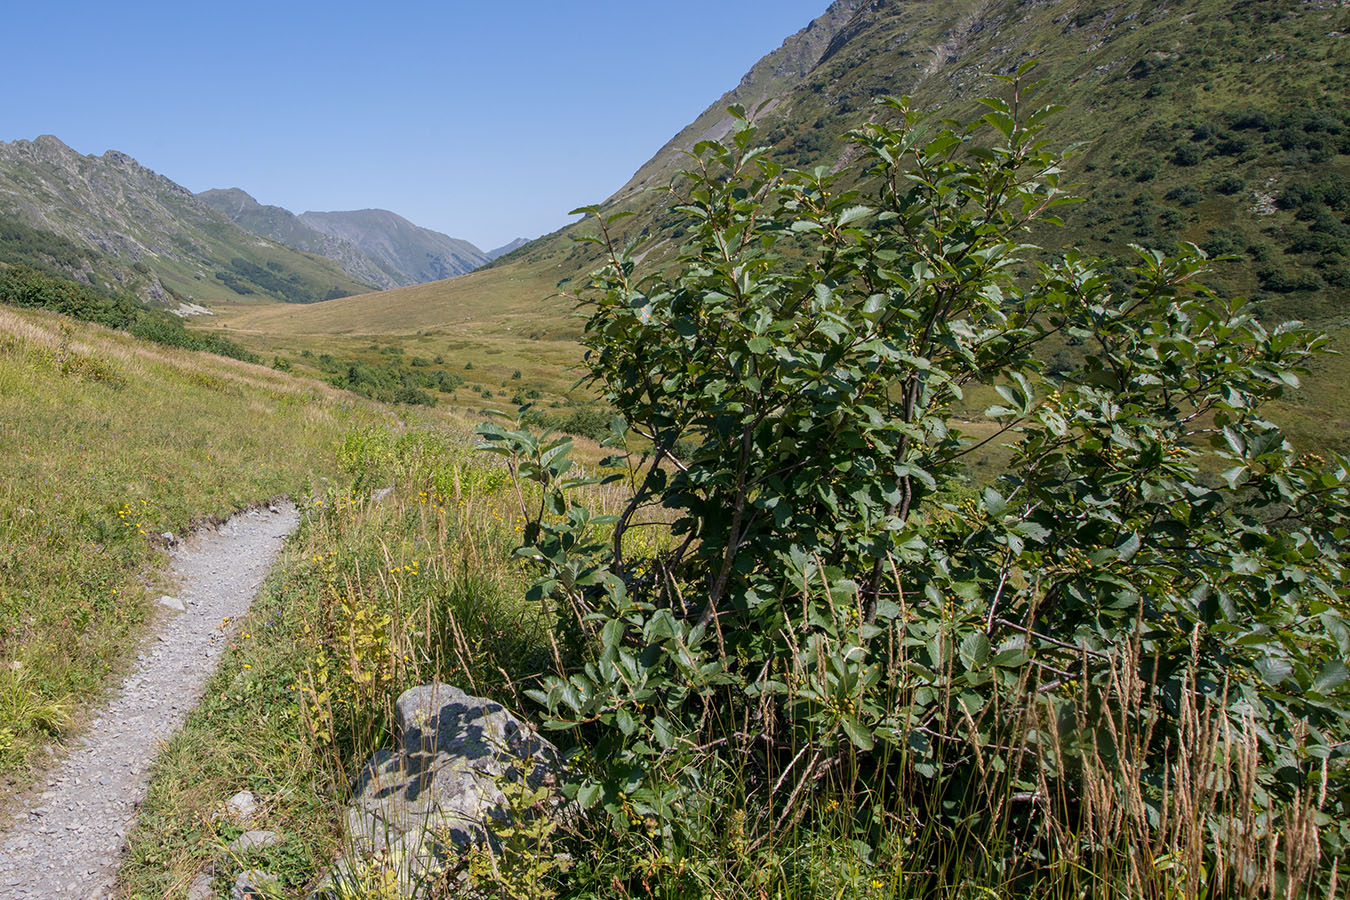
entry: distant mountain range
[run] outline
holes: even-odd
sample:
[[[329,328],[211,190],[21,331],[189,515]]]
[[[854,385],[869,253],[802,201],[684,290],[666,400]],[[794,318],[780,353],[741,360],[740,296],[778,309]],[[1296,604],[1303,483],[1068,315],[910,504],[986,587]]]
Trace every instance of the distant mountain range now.
[[[1064,211],[1065,228],[1043,228],[1031,237],[1049,248],[1071,247],[1128,260],[1131,243],[1170,251],[1186,240],[1221,258],[1205,279],[1223,293],[1248,296],[1268,322],[1297,317],[1327,329],[1343,354],[1350,350],[1350,7],[1340,0],[1018,0],[836,0],[824,13],[751,68],[742,81],[683,129],[601,206],[604,214],[633,213],[610,226],[618,244],[641,237],[640,267],[647,272],[673,261],[687,224],[666,187],[698,141],[725,138],[734,126],[726,106],[738,103],[754,114],[770,158],[789,167],[838,169],[857,158],[845,135],[870,120],[895,116],[872,102],[883,95],[909,96],[914,107],[944,117],[971,119],[987,111],[977,99],[1009,90],[994,78],[1036,59],[1040,90],[1029,103],[1062,105],[1043,135],[1055,147],[1079,146],[1065,163],[1063,179],[1088,201]],[[495,325],[504,339],[523,333],[538,339],[575,337],[579,321],[567,305],[540,301],[602,263],[598,249],[570,238],[596,231],[592,221],[564,228],[469,276],[308,308],[282,322],[262,309],[254,326],[290,330],[297,334],[398,332],[412,327],[481,336]],[[1288,395],[1284,421],[1300,420],[1314,443],[1350,448],[1350,398],[1343,389],[1350,367],[1342,356],[1319,361],[1303,389]]]
[[[303,303],[438,280],[469,272],[526,243],[522,238],[488,253],[465,241],[418,226],[386,210],[292,213],[280,207],[262,205],[241,189],[212,190],[197,194],[148,169],[126,154],[111,150],[100,156],[80,154],[52,135],[0,144],[0,264],[28,264],[110,289],[133,293],[150,303],[172,305],[176,302],[255,297]]]
[[[419,226],[387,210],[374,209],[333,212],[306,212],[296,215],[281,207],[261,204],[240,188],[207,190],[196,196],[248,231],[298,249],[332,259],[353,276],[382,289],[412,285],[468,273],[525,242],[521,239],[489,253],[468,242]]]

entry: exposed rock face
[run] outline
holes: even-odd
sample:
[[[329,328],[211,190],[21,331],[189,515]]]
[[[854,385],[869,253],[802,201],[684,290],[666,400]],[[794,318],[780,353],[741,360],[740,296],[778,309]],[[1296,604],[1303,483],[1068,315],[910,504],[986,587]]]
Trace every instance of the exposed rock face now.
[[[685,153],[701,140],[721,140],[731,133],[735,122],[726,112],[727,107],[738,104],[753,112],[767,102],[766,111],[803,82],[822,61],[832,56],[858,32],[858,18],[876,4],[876,0],[835,0],[821,15],[795,34],[787,38],[781,47],[764,57],[745,74],[737,87],[728,92],[657,152],[610,201],[663,182],[686,164]]]
[[[402,286],[443,279],[469,272],[487,263],[490,259],[476,245],[417,225],[387,210],[368,209],[342,212],[304,212],[299,218],[302,223],[331,237],[354,245]]]
[[[417,225],[387,210],[374,209],[340,212],[306,212],[298,216],[281,207],[259,204],[252,196],[237,188],[204,191],[196,196],[246,230],[296,249],[332,259],[353,277],[385,289],[443,279],[472,271],[495,258],[472,244]],[[522,239],[499,250],[504,253],[526,242]]]
[[[92,253],[104,276],[150,300],[166,304],[172,298],[166,288],[173,285],[186,296],[207,296],[203,286],[221,287],[211,279],[216,271],[229,273],[236,258],[261,268],[271,261],[286,278],[294,274],[312,295],[333,289],[353,294],[368,287],[329,261],[307,256],[242,229],[181,185],[143,166],[128,155],[111,149],[100,156],[80,154],[52,135],[43,135],[31,141],[0,142],[0,218],[15,220],[31,228],[55,234]],[[278,289],[255,285],[255,292],[290,300]],[[184,269],[198,273],[199,279],[184,274]]]
[[[510,807],[501,786],[519,780],[523,771],[528,785],[535,788],[557,781],[562,763],[555,748],[499,704],[446,685],[422,685],[406,692],[397,699],[397,721],[400,737],[398,748],[376,752],[361,774],[344,820],[345,846],[351,848],[347,857],[340,861],[315,897],[334,896],[334,883],[356,887],[372,880],[371,871],[395,877],[404,896],[413,896],[418,883],[437,872],[454,851],[493,840],[494,824],[508,820]]]
[[[485,253],[489,260],[494,260],[511,252],[526,244],[530,243],[531,239],[522,237],[518,237],[504,245],[488,251]]]
[[[394,288],[405,284],[382,269],[360,249],[348,241],[333,237],[309,226],[293,213],[279,206],[260,204],[248,193],[238,188],[205,190],[196,196],[247,231],[274,240],[298,250],[323,256],[334,261],[353,277],[382,289]]]

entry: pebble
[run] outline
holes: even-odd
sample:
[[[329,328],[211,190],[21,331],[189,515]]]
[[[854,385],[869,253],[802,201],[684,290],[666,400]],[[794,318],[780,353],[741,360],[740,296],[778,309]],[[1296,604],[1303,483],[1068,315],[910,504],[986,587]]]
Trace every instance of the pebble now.
[[[104,709],[93,712],[84,740],[51,772],[39,805],[18,816],[0,835],[0,883],[4,900],[109,900],[124,843],[146,789],[155,754],[179,727],[199,698],[227,645],[219,629],[225,616],[233,623],[245,614],[285,539],[299,522],[293,506],[285,503],[281,517],[236,516],[216,533],[207,529],[181,542],[171,552],[171,575],[189,609],[162,622],[155,650],[138,654],[136,665]]]
[[[274,846],[282,842],[283,838],[275,832],[264,830],[255,830],[245,832],[229,844],[227,848],[231,853],[242,854]]]
[[[251,820],[257,811],[257,801],[255,795],[249,791],[240,791],[226,800],[224,815],[238,823],[242,824]]]

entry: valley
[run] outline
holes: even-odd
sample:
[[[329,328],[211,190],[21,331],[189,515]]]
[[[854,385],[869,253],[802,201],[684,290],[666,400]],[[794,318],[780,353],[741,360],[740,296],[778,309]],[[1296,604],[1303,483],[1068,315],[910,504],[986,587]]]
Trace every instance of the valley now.
[[[118,151],[85,156],[51,135],[0,144],[0,814],[41,830],[31,796],[98,727],[99,706],[158,644],[173,546],[195,530],[288,498],[296,528],[212,639],[224,651],[200,670],[201,702],[163,744],[102,899],[214,898],[615,897],[1341,898],[1350,843],[1350,595],[1344,570],[1350,494],[1350,7],[1335,0],[1145,3],[1140,0],[835,0],[662,146],[579,222],[487,250],[384,209],[292,212],[238,187],[191,191]],[[545,739],[568,763],[544,776],[527,755],[480,762],[406,748],[425,738],[401,698],[442,683],[530,722],[509,744]],[[484,814],[452,812],[434,767],[493,769]],[[427,782],[424,831],[407,833],[375,789],[398,772]],[[27,865],[0,869],[0,895],[25,883]]]

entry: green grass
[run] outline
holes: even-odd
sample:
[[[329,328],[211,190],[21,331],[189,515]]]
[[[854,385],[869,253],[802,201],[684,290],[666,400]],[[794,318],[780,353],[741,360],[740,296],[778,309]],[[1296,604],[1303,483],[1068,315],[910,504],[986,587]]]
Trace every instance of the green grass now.
[[[0,396],[4,396],[5,426],[0,433],[0,699],[0,775],[22,784],[38,747],[61,736],[141,634],[149,612],[146,598],[165,559],[158,534],[186,532],[195,524],[283,494],[299,495],[324,474],[324,453],[352,423],[379,420],[383,414],[346,394],[247,363],[145,343],[129,336],[48,313],[0,308]]]
[[[516,536],[505,475],[468,451],[474,439],[462,426],[424,419],[405,428],[352,430],[336,451],[344,476],[304,500],[302,525],[266,584],[200,706],[161,757],[121,875],[125,896],[139,900],[178,896],[198,873],[214,866],[217,889],[225,889],[238,871],[256,864],[282,877],[291,896],[304,896],[340,847],[337,820],[350,777],[373,750],[391,740],[392,701],[401,690],[437,677],[520,708],[521,681],[540,668],[548,647],[537,608],[523,602],[523,572],[509,555]],[[242,829],[214,816],[228,797],[245,788],[259,797],[263,812],[249,827],[275,830],[287,836],[285,844],[244,859],[233,859],[225,847]],[[385,484],[394,490],[380,501],[372,500],[371,489]]]

